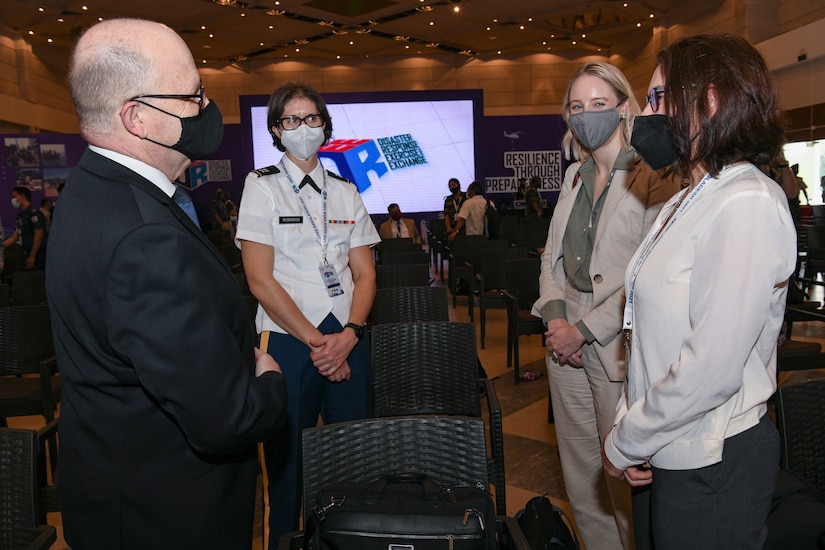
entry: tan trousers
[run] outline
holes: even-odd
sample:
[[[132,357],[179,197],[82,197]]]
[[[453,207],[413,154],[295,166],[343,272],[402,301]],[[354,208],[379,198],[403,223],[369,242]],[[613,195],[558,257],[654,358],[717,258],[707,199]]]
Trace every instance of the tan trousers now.
[[[558,364],[548,354],[547,365],[558,445],[564,479],[578,531],[587,550],[632,550],[635,546],[633,537],[630,489],[628,483],[606,476],[601,461],[601,442],[604,435],[611,429],[616,406],[623,390],[623,383],[610,381],[594,348],[597,344],[583,346],[582,360],[584,368]],[[566,301],[568,321],[573,324],[592,308],[592,294],[579,292],[568,286]]]

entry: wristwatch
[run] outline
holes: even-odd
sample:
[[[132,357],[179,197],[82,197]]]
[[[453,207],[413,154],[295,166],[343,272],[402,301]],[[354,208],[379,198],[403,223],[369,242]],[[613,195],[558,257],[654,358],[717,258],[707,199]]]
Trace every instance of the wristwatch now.
[[[357,338],[360,339],[362,338],[364,331],[364,327],[360,325],[358,325],[354,323],[349,322],[345,324],[344,328],[350,328],[354,331]]]

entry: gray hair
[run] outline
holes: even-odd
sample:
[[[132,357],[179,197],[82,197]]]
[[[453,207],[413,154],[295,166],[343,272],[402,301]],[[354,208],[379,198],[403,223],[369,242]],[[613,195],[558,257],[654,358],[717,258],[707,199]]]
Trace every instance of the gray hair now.
[[[123,104],[131,98],[141,93],[155,82],[153,62],[140,47],[126,39],[115,38],[109,41],[93,40],[91,44],[83,45],[74,52],[70,62],[68,81],[71,93],[80,122],[81,133],[85,135],[106,135],[113,131],[118,114]]]

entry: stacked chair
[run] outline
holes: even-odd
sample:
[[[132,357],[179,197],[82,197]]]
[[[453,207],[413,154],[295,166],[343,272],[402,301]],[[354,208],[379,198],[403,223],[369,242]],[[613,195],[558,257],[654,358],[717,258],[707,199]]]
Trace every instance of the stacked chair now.
[[[315,507],[323,487],[340,482],[372,483],[385,476],[406,475],[426,476],[441,486],[456,485],[482,487],[489,491],[495,507],[495,529],[500,549],[529,549],[515,520],[506,516],[502,414],[492,381],[479,378],[474,324],[449,321],[447,288],[442,287],[398,285],[378,288],[371,313],[368,332],[371,339],[374,376],[374,418],[331,424],[303,431],[304,525],[318,511]],[[284,535],[278,547],[283,550],[305,547],[304,532]],[[486,415],[482,410],[482,398],[487,402]]]
[[[445,414],[481,418],[480,394],[486,396],[489,430],[490,457],[485,456],[489,474],[486,485],[495,487],[496,507],[499,514],[504,516],[506,508],[502,412],[492,381],[478,378],[478,361],[475,344],[475,329],[472,324],[443,321],[417,322],[372,325],[372,352],[374,376],[374,416],[389,417],[424,414]]]

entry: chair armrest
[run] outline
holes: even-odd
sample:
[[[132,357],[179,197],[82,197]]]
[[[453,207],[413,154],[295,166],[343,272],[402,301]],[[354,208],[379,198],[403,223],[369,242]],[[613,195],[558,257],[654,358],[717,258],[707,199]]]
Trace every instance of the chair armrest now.
[[[480,379],[480,386],[485,390],[484,394],[487,403],[489,422],[489,437],[492,463],[490,469],[492,480],[496,490],[496,509],[499,514],[506,514],[506,496],[505,492],[506,482],[505,475],[503,429],[503,414],[492,379]]]
[[[502,290],[501,295],[507,305],[508,310],[512,310],[517,311],[518,309],[519,301],[518,296],[514,294],[507,290]]]
[[[48,525],[42,525],[35,528],[17,528],[13,530],[17,533],[15,538],[29,543],[25,546],[18,547],[24,550],[48,550],[56,540],[57,536],[55,527]]]

